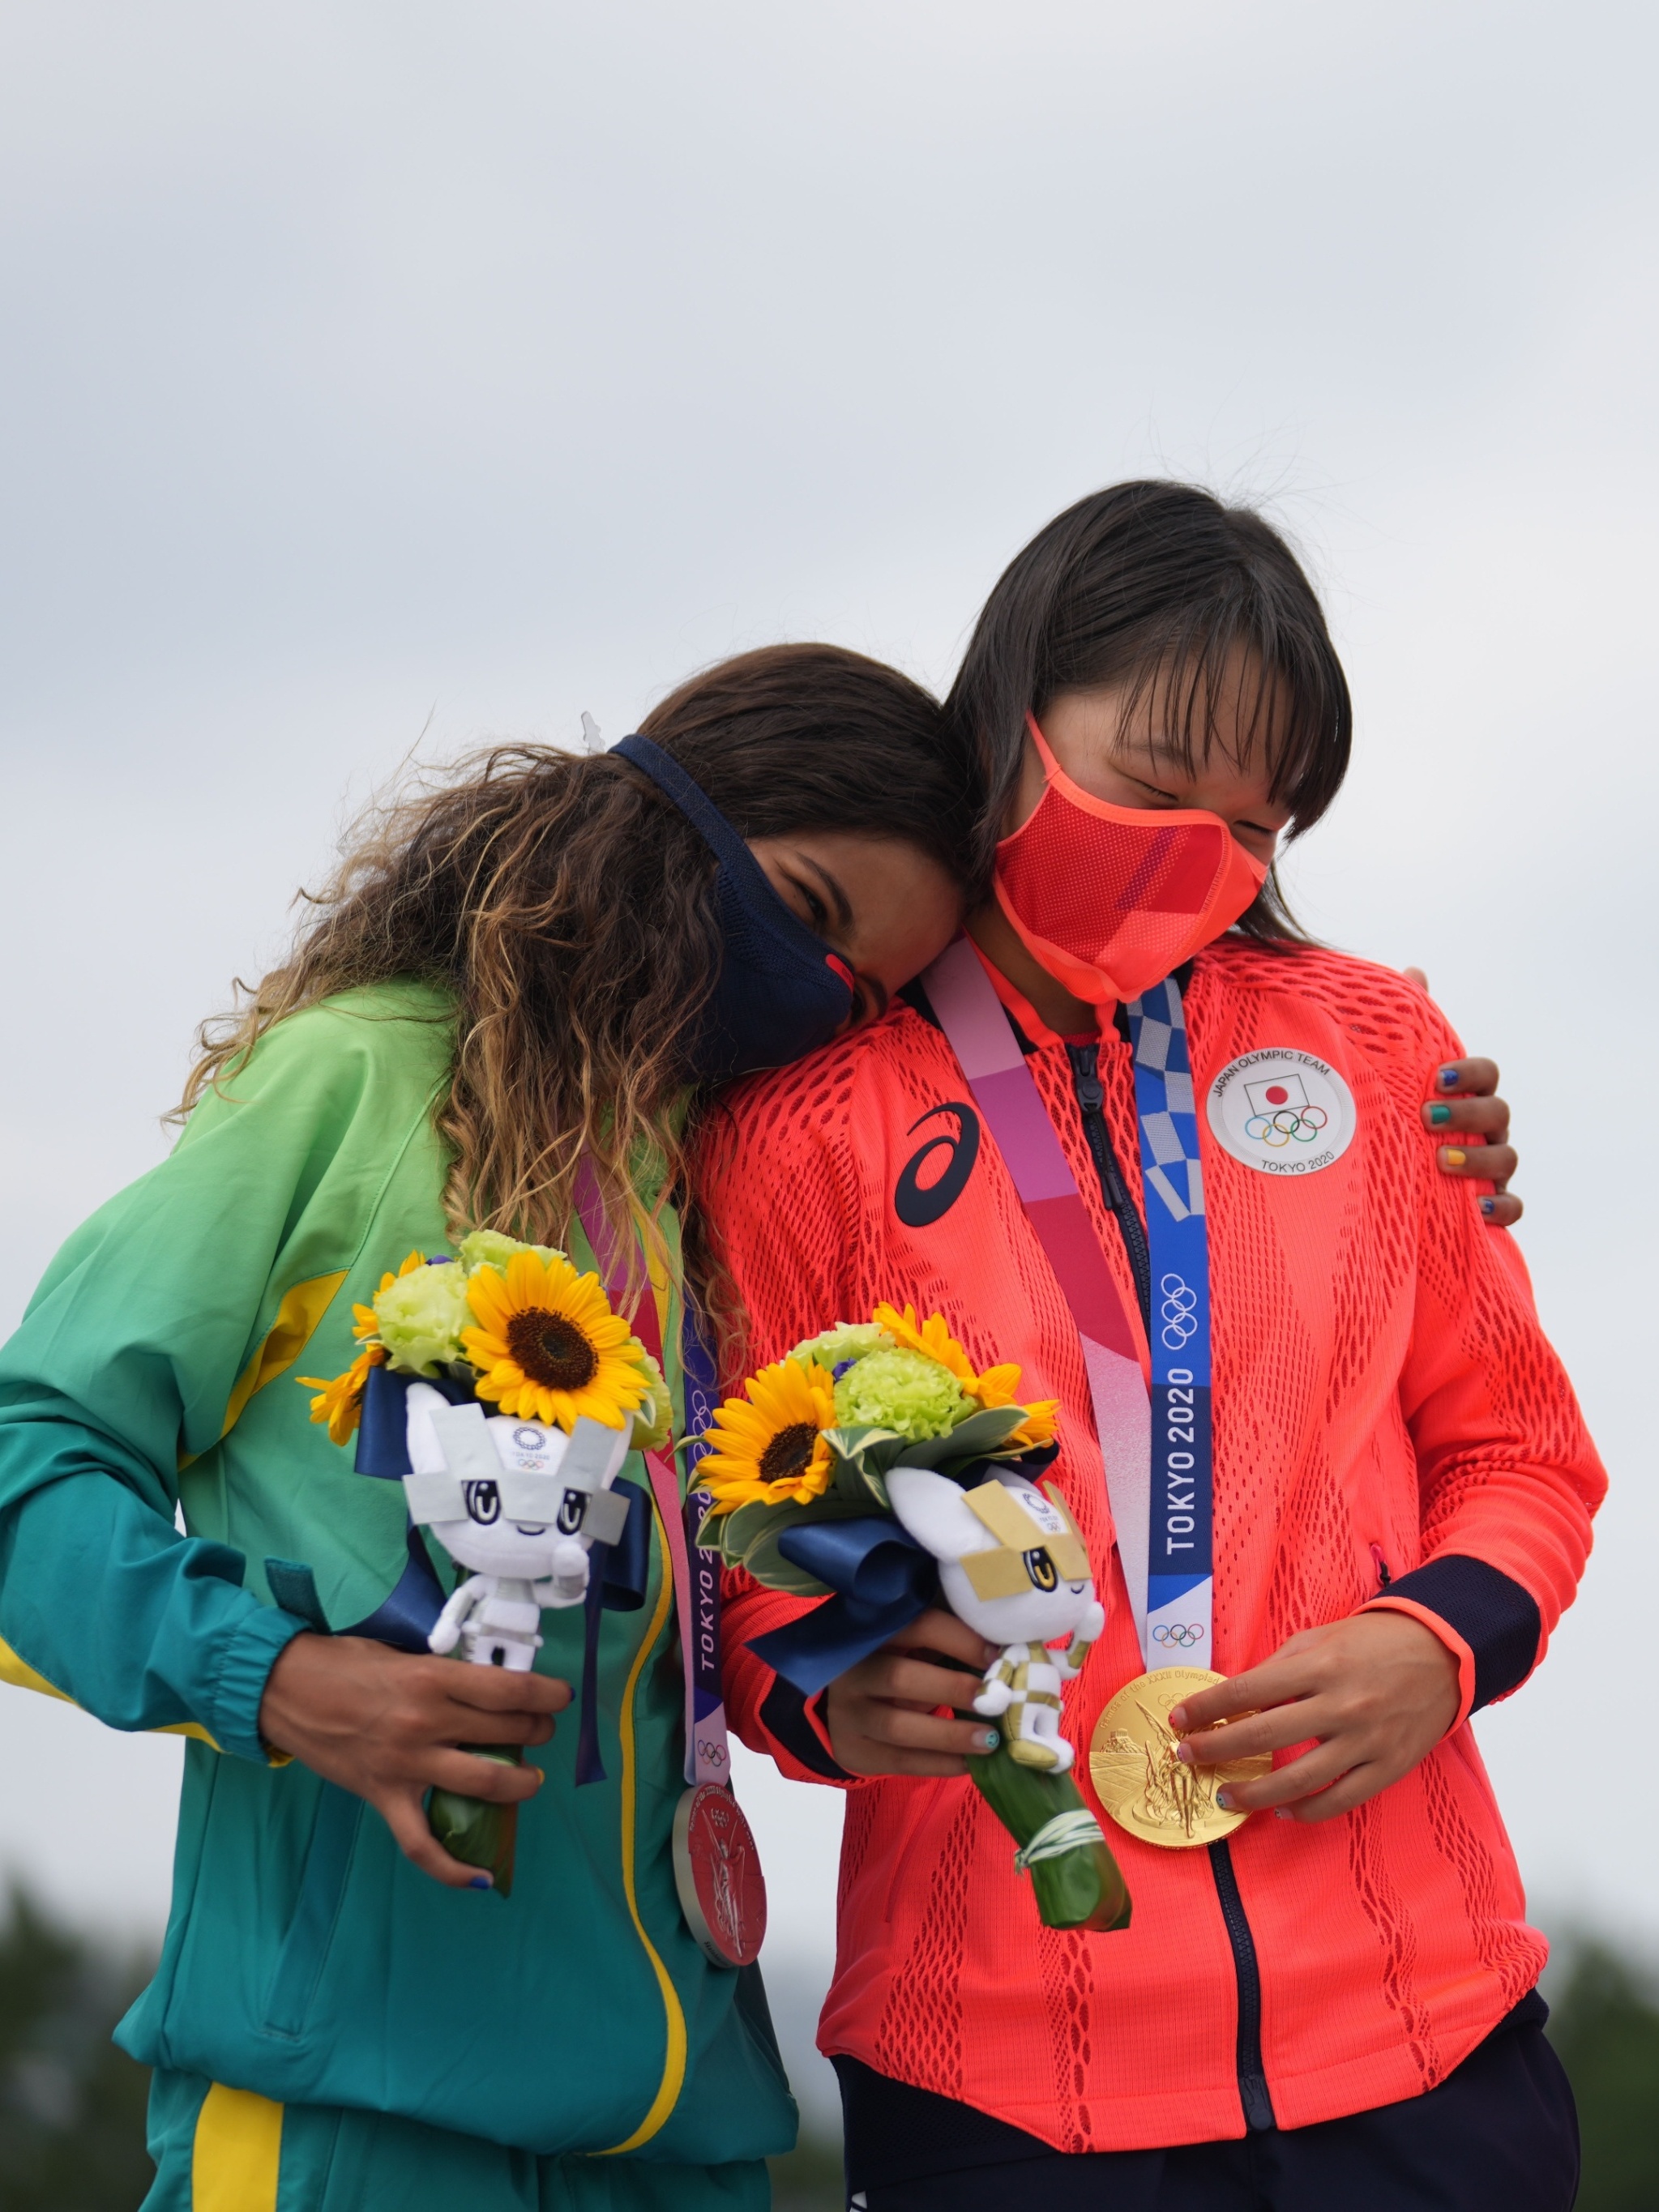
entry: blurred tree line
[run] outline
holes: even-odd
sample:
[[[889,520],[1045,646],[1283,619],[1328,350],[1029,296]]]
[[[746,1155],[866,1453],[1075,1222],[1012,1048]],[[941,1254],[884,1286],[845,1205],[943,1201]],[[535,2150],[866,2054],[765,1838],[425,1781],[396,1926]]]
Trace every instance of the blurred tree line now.
[[[151,2178],[143,2127],[148,2075],[110,2043],[111,2030],[146,1978],[152,1961],[135,1953],[119,1955],[71,1930],[15,1891],[0,1928],[0,2212],[137,2212]],[[1656,2212],[1659,2186],[1659,1978],[1593,1938],[1568,1944],[1564,1966],[1553,1978],[1551,2036],[1573,2080],[1584,2137],[1584,2172],[1578,2212]],[[837,2146],[807,2140],[791,2157],[773,2161],[776,2212],[838,2212],[842,2202]]]
[[[153,1960],[137,1953],[115,1956],[46,1915],[22,1891],[13,1891],[0,1935],[0,2212],[136,2212],[154,2176],[143,2136],[149,2074],[111,2044],[112,2028],[148,1978]]]

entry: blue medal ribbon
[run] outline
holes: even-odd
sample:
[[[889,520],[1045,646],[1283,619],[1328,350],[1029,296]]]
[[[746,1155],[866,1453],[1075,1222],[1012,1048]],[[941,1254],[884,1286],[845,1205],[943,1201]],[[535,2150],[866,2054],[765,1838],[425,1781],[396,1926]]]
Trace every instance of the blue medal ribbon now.
[[[1151,1487],[1146,1601],[1146,1656],[1149,1668],[1183,1663],[1213,1668],[1212,1510],[1211,1308],[1206,1222],[1194,1097],[1182,994],[1172,976],[1128,1005],[1152,1278],[1149,1338],[1152,1366]]]

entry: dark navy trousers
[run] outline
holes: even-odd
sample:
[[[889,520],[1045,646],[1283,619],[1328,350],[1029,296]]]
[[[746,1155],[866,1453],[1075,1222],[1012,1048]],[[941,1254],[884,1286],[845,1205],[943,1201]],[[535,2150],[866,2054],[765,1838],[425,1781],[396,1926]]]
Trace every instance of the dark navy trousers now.
[[[893,2081],[853,2059],[837,2058],[845,2117],[849,2203],[872,2212],[1570,2212],[1578,2185],[1577,2114],[1565,2071],[1542,2032],[1548,2008],[1534,1990],[1437,2087],[1415,2098],[1291,2131],[1268,2128],[1238,2139],[1143,2151],[1066,2154],[963,2103]]]

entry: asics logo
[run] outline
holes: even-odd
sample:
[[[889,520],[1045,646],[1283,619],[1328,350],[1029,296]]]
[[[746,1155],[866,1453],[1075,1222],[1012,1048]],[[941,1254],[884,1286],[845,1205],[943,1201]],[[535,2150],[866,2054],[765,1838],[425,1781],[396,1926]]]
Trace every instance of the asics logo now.
[[[1164,1346],[1171,1352],[1182,1350],[1198,1329],[1195,1312],[1198,1295],[1177,1273],[1165,1273],[1159,1284],[1161,1336]]]
[[[955,1117],[955,1133],[938,1129],[908,1160],[895,1186],[893,1205],[899,1221],[907,1227],[919,1229],[934,1224],[951,1209],[965,1188],[975,1164],[981,1142],[981,1124],[975,1110],[964,1102],[947,1102],[930,1109],[912,1124],[907,1133],[913,1133],[942,1116]],[[920,1180],[922,1170],[940,1152],[946,1156],[941,1170],[925,1187]]]

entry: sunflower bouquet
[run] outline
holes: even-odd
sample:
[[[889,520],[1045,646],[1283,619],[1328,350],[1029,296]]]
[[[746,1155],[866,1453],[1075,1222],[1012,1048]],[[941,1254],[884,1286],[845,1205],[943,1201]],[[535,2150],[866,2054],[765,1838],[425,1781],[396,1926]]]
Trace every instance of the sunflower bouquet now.
[[[945,1605],[999,1649],[973,1700],[975,1711],[1005,1719],[993,1751],[969,1760],[972,1778],[1016,1841],[1015,1868],[1030,1875],[1040,1917],[1047,1926],[1106,1929],[1127,1925],[1128,1897],[1102,1831],[1072,1780],[1073,1747],[1060,1733],[1060,1695],[1103,1626],[1085,1547],[1062,1498],[1040,1479],[1057,1454],[1054,1401],[1019,1402],[1017,1364],[977,1370],[941,1318],[880,1303],[866,1322],[837,1324],[750,1377],[714,1415],[695,1479],[709,1500],[698,1541],[769,1588],[823,1602],[749,1647],[805,1695],[813,1696],[933,1605]]]
[[[584,1416],[615,1430],[632,1420],[635,1449],[659,1449],[670,1431],[669,1401],[659,1366],[610,1306],[596,1273],[580,1273],[563,1253],[482,1229],[462,1239],[453,1258],[411,1251],[397,1272],[385,1273],[371,1304],[354,1304],[354,1335],[362,1347],[347,1370],[334,1378],[300,1377],[318,1393],[310,1413],[338,1445],[349,1443],[358,1430],[370,1376],[380,1365],[407,1377],[459,1382],[504,1415],[570,1430]]]
[[[611,1305],[596,1274],[580,1273],[563,1253],[482,1230],[461,1240],[454,1257],[410,1253],[397,1273],[386,1273],[371,1304],[354,1306],[357,1356],[339,1376],[300,1378],[316,1392],[310,1415],[341,1446],[356,1437],[359,1472],[403,1478],[413,1524],[425,1524],[466,1575],[447,1601],[412,1525],[410,1571],[378,1614],[355,1632],[479,1662],[528,1670],[543,1640],[535,1626],[543,1608],[586,1605],[585,1686],[576,1778],[602,1778],[591,1693],[601,1603],[635,1605],[640,1600],[615,1558],[596,1583],[589,1571],[591,1547],[627,1545],[632,1487],[617,1480],[629,1449],[659,1449],[669,1437],[672,1409],[659,1366]],[[428,1809],[432,1832],[455,1857],[491,1871],[498,1893],[510,1892],[516,1809],[435,1790]],[[519,1751],[474,1746],[476,1754],[517,1765]]]

